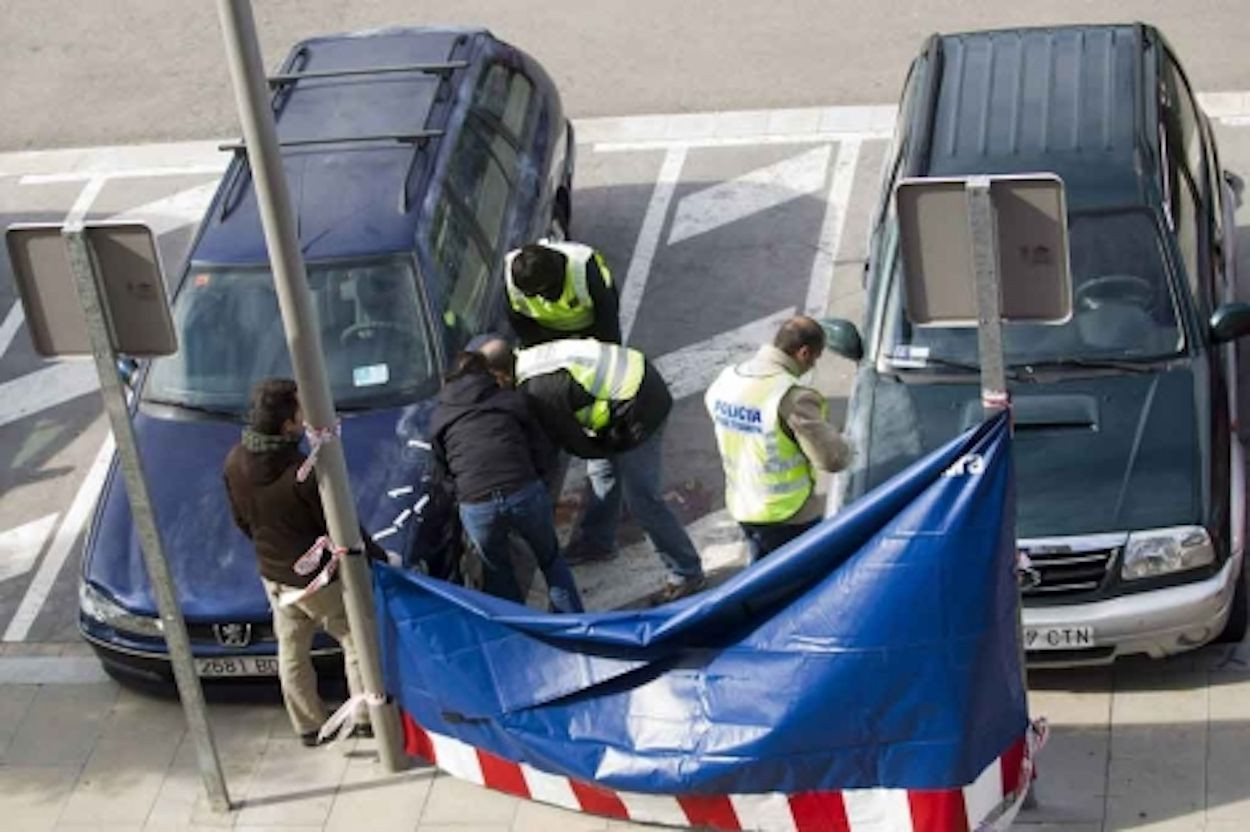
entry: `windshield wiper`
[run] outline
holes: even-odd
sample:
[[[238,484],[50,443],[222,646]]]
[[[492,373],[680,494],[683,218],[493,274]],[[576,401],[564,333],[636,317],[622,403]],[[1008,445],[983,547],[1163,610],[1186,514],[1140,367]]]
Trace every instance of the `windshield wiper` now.
[[[221,407],[216,407],[166,399],[145,397],[141,402],[151,404],[220,417],[234,420],[239,418],[241,414],[237,411]]]
[[[1011,368],[1030,376],[1040,370],[1063,369],[1101,369],[1116,370],[1141,374],[1153,372],[1155,364],[1170,357],[1168,356],[1147,356],[1139,359],[1064,358],[1022,363],[1010,365]]]
[[[980,373],[980,367],[977,363],[961,361],[932,356],[927,356],[923,358],[902,358],[886,356],[886,361],[893,370],[921,370],[932,368],[952,369],[976,373]]]

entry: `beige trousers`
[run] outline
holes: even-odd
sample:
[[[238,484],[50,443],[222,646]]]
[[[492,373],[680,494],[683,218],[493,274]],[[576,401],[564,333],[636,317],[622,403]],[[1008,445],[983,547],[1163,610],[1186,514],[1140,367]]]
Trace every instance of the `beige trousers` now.
[[[363,692],[358,657],[348,625],[342,591],[342,583],[337,581],[325,586],[304,600],[284,607],[279,605],[278,596],[293,588],[262,578],[271,607],[275,634],[278,644],[278,662],[280,682],[285,705],[295,732],[301,735],[318,730],[329,716],[317,690],[317,677],[311,659],[311,644],[317,630],[322,630],[338,641],[342,649],[348,687],[352,697]]]

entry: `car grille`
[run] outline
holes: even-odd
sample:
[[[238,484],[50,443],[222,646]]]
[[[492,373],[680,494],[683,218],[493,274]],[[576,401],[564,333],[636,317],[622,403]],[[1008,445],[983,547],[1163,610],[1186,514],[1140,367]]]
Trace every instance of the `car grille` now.
[[[189,637],[192,642],[201,642],[213,644],[219,644],[213,624],[187,622],[187,628]],[[250,638],[249,643],[253,644],[264,641],[273,641],[275,638],[271,621],[251,623]]]
[[[1094,592],[1101,587],[1118,549],[1111,548],[1091,551],[1028,551],[1029,560],[1041,579],[1035,586],[1023,588],[1023,594],[1027,597],[1050,599],[1077,595]]]

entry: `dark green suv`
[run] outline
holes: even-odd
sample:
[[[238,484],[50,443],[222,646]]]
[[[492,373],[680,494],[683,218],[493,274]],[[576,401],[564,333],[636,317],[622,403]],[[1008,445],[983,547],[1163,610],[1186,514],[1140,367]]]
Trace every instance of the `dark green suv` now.
[[[1156,29],[1140,24],[991,31],[931,37],[913,64],[903,93],[892,155],[872,238],[860,364],[848,407],[847,426],[860,455],[835,490],[834,503],[856,498],[981,418],[976,330],[911,326],[903,304],[893,191],[901,177],[1054,172],[1066,189],[1073,295],[1073,317],[1061,326],[1006,323],[1004,342],[1016,428],[1018,537],[1034,568],[1025,596],[1025,641],[1031,662],[1050,664],[1104,663],[1126,653],[1170,655],[1217,639],[1240,640],[1246,628],[1246,591],[1242,573],[1245,501],[1242,448],[1235,431],[1236,338],[1250,331],[1250,308],[1233,302],[1234,179],[1221,169],[1211,129],[1171,48]],[[842,351],[857,359],[861,344],[847,323]]]

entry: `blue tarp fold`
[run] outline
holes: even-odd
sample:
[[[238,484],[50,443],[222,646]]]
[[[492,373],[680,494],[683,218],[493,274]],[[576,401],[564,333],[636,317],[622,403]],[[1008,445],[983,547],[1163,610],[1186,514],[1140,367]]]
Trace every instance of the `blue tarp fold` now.
[[[548,615],[410,572],[375,565],[374,580],[386,688],[422,727],[543,770],[627,791],[675,794],[793,792],[878,787],[934,789],[964,786],[1026,731],[1027,718],[1017,651],[1014,514],[1009,431],[1002,416],[954,440],[793,543],[706,593],[652,610]]]

